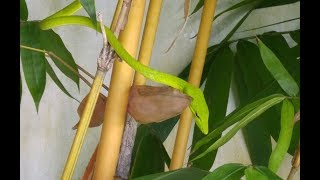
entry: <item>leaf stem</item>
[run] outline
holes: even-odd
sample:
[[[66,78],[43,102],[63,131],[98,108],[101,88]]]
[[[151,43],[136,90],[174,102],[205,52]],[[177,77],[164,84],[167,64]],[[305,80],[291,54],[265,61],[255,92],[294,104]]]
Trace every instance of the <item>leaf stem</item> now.
[[[37,52],[39,52],[43,53],[47,55],[51,58],[55,58],[56,59],[64,65],[72,72],[75,74],[90,87],[93,85],[85,78],[85,77],[80,74],[74,69],[69,65],[61,58],[54,53],[49,51],[39,49],[22,45],[20,45],[20,47],[26,49],[31,50]],[[87,71],[83,68],[77,64],[78,69],[80,70],[91,78],[94,79],[94,76]],[[105,85],[104,84],[102,85],[108,92],[109,88]]]

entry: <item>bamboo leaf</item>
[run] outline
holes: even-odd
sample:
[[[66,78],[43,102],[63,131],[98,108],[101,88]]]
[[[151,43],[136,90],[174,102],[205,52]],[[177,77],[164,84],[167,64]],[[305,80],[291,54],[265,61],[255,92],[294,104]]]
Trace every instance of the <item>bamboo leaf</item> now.
[[[228,163],[230,164],[225,164],[221,166],[216,169],[211,173],[204,177],[202,180],[212,180],[216,179],[223,180],[232,180],[241,179],[242,176],[244,176],[244,170],[247,168],[244,165],[236,163]]]
[[[276,173],[280,166],[288,149],[290,145],[291,139],[294,123],[293,119],[294,117],[294,108],[292,104],[289,100],[284,100],[282,105],[281,116],[281,128],[277,144],[270,157],[269,162],[268,168],[272,171]]]
[[[145,124],[150,127],[157,137],[163,142],[164,142],[177,122],[179,119],[180,115],[179,115],[164,121],[157,123]]]
[[[132,164],[130,178],[131,179],[138,177],[155,173],[162,172],[164,171],[164,163],[165,163],[162,155],[160,154],[164,153],[160,150],[164,148],[162,143],[154,134],[150,133],[150,132],[147,126],[142,125],[138,128],[143,128],[136,137],[136,141],[134,147]]]
[[[21,60],[25,78],[28,88],[33,98],[37,110],[38,112],[39,103],[45,88],[46,80],[46,76],[45,59],[44,54],[40,52],[36,52],[24,49],[21,49],[20,52],[21,56]],[[41,49],[40,40],[40,30],[37,22],[26,22],[21,24],[20,31],[20,44],[23,45]]]
[[[223,145],[231,139],[238,131],[239,130],[244,127],[249,123],[268,109],[273,106],[279,103],[285,99],[284,95],[283,97],[279,96],[281,97],[276,97],[262,104],[250,112],[239,121],[234,127],[223,136],[220,138],[205,151],[190,161],[194,161],[204,156],[208,153],[218,148]]]
[[[25,1],[26,0],[20,0],[20,20],[26,21],[28,18],[28,12],[27,5]]]
[[[193,152],[200,148],[202,146],[208,143],[214,138],[218,137],[219,133],[220,134],[229,127],[231,126],[242,119],[242,118],[250,112],[257,108],[259,106],[269,101],[274,98],[281,97],[283,97],[284,96],[279,94],[275,94],[258,100],[244,106],[238,108],[227,116],[223,121],[223,123],[205,137],[198,141],[193,149]]]
[[[265,8],[270,7],[279,6],[289,4],[290,4],[300,1],[298,0],[271,0],[273,1],[267,0],[263,0],[261,4],[259,4],[261,5],[257,7],[257,9],[261,8]]]
[[[195,8],[191,14],[189,15],[191,15],[195,13],[201,8],[202,8],[204,4],[204,0],[199,0]]]
[[[65,94],[71,98],[76,100],[66,89],[56,75],[54,71],[46,59],[46,71],[51,78],[55,83]]]
[[[219,51],[210,68],[204,90],[204,95],[209,108],[209,132],[213,130],[218,124],[222,122],[225,117],[228,100],[231,80],[232,75],[233,59],[233,53],[229,47],[227,45]],[[197,167],[208,171],[211,167],[216,155],[216,151],[213,151],[204,157],[192,163],[192,167]],[[195,126],[193,136],[192,146],[194,146],[201,138],[205,137],[201,132],[197,126]],[[208,144],[207,146],[203,146],[200,150],[190,156],[191,159],[207,149]],[[211,145],[220,135],[219,136],[211,140]]]
[[[221,12],[214,17],[214,20],[218,18],[220,16],[225,13],[236,9],[244,6],[251,3],[256,2],[256,0],[244,0],[240,2],[234,5],[233,5],[230,7]]]
[[[249,167],[245,170],[245,174],[246,180],[282,180],[279,176],[274,173],[267,168],[263,166],[253,166]]]
[[[294,124],[294,126],[291,139],[290,146],[288,150],[288,153],[292,155],[294,155],[296,149],[297,149],[300,139],[300,121],[298,121],[298,122]]]
[[[256,96],[256,94],[260,92],[262,88],[266,86],[268,82],[273,80],[272,76],[270,75],[268,71],[265,67],[261,59],[258,47],[254,44],[250,42],[242,40],[239,40],[237,45],[235,77],[239,95],[240,104],[245,104],[252,98]],[[263,114],[253,122],[249,124],[244,128],[242,130],[246,143],[251,160],[254,165],[268,165],[268,159],[272,151],[270,135],[267,128],[266,124],[270,119],[273,114],[272,113],[270,117]],[[261,95],[260,98],[268,96],[273,93],[267,91],[266,94]],[[272,111],[272,108],[265,112]]]
[[[171,171],[160,173],[150,175],[137,178],[132,179],[134,180],[174,180],[180,179],[187,180],[199,180],[206,176],[209,172],[196,168],[182,168],[182,169]]]
[[[283,65],[289,73],[297,83],[298,86],[300,86],[300,64],[298,58],[297,60],[297,55],[300,56],[300,52],[292,52],[295,51],[291,48],[290,48],[285,38],[280,34],[272,34],[272,32],[268,33],[264,33],[263,35],[258,36],[259,39],[277,56]]]
[[[93,23],[96,25],[97,23],[96,15],[95,0],[80,0],[81,4],[84,8],[90,17]]]
[[[282,88],[288,95],[292,96],[296,96],[299,91],[299,88],[297,84],[290,74],[288,72],[274,53],[258,38],[257,39],[261,55],[262,58],[264,63],[269,71],[277,81]]]
[[[296,58],[300,56],[299,47],[295,50],[294,48],[298,46],[298,45],[291,49],[283,36],[279,34],[266,33],[258,37],[264,42],[264,44],[267,46],[273,51],[287,70],[292,76],[300,87],[300,64],[298,59]],[[266,116],[267,120],[267,126],[270,133],[276,142],[279,136],[280,128],[280,120],[281,108],[280,104],[279,104],[269,110],[261,116]],[[271,75],[269,72],[264,74],[270,74],[272,81],[268,84],[264,90],[259,93],[262,97],[271,93],[285,93],[281,88],[277,82]],[[288,151],[291,155],[293,155],[297,144],[299,143],[299,138],[295,138],[299,136],[299,132],[296,128],[293,133],[293,138],[290,147]],[[298,99],[293,99],[293,104],[299,106],[300,103]],[[257,93],[257,97],[259,96]]]
[[[77,66],[70,52],[68,51],[59,35],[57,34],[52,30],[47,30],[43,31],[41,30],[40,38],[41,44],[41,49],[45,49],[45,50],[53,52],[72,68],[77,71],[78,71]],[[77,84],[77,85],[79,89],[79,77],[68,68],[62,63],[54,58],[52,58],[52,59],[55,64],[63,73]]]

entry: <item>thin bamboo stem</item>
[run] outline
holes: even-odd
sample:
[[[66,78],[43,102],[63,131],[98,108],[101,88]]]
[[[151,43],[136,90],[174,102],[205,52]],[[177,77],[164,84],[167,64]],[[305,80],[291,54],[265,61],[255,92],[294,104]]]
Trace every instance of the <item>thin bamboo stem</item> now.
[[[103,179],[112,180],[115,174],[118,159],[122,136],[124,128],[127,108],[128,98],[133,75],[133,69],[124,62],[115,61],[113,68],[108,99],[104,116],[104,122],[102,126],[102,130],[97,154],[96,165],[93,177],[94,180],[99,180]],[[145,0],[134,0],[130,10],[126,27],[120,34],[119,39],[122,44],[131,55],[135,56],[139,42],[139,38],[145,7]]]
[[[113,53],[110,46],[107,42],[106,37],[104,33],[105,32],[101,14],[98,15],[101,27],[101,30],[103,34],[103,46],[102,50],[99,55],[98,60],[98,65],[97,70],[93,84],[89,93],[88,99],[83,112],[81,116],[78,128],[68,157],[62,176],[62,180],[68,180],[72,178],[73,173],[77,160],[79,156],[84,139],[95,107],[102,85],[106,72],[108,71],[109,65],[113,57]]]
[[[205,0],[199,29],[199,33],[197,37],[196,44],[191,66],[189,77],[188,81],[195,86],[199,87],[203,69],[205,59],[210,36],[213,19],[216,7],[216,0]],[[172,158],[169,169],[172,170],[182,168],[185,156],[188,139],[193,116],[190,109],[186,108],[183,112],[180,117],[177,134],[174,147]]]
[[[106,72],[105,72],[98,70],[97,72],[90,91],[89,96],[82,115],[80,119],[80,122],[70,151],[61,179],[66,180],[70,180],[72,177],[77,160],[80,153],[83,142],[93,113],[95,105],[99,95],[105,75]]]

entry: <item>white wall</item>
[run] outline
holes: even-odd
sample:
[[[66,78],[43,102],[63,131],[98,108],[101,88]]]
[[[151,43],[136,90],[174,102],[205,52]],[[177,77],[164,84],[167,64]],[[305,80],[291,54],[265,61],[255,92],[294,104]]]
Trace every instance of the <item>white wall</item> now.
[[[79,118],[76,112],[79,103],[66,96],[52,81],[48,75],[46,88],[42,97],[38,114],[37,113],[31,96],[23,80],[23,92],[20,108],[20,179],[26,180],[49,179],[60,179],[75,133],[72,128]],[[151,63],[151,67],[173,74],[178,74],[191,59],[194,47],[195,39],[188,39],[197,33],[201,12],[191,17],[183,33],[169,53],[164,53],[182,25],[183,9],[183,0],[164,0],[163,6]],[[70,26],[54,29],[60,36],[78,64],[94,74],[96,67],[96,60],[102,45],[101,35],[88,28],[77,26]],[[251,14],[239,30],[244,30],[300,16],[300,3],[292,5],[256,11]],[[248,153],[241,133],[239,133],[220,149],[212,169],[229,162],[236,162],[250,164]],[[40,20],[69,4],[73,0],[26,0],[29,12],[29,20]],[[101,127],[88,130],[74,174],[73,179],[80,179],[93,152],[99,139]],[[214,22],[210,44],[215,44],[223,39],[235,22],[236,18],[241,18],[244,13],[233,13],[232,15],[218,19]],[[89,92],[89,88],[81,81],[79,93],[75,84],[61,73],[54,65],[53,67],[58,76],[66,87],[79,101]],[[96,0],[96,9],[103,13],[105,25],[110,24],[117,1]],[[292,30],[300,28],[298,20],[294,22],[276,26],[266,30]],[[285,178],[289,171],[291,158],[288,154],[279,172],[281,176]],[[176,130],[176,126],[164,144],[171,156]],[[216,13],[239,1],[231,0],[219,1]],[[260,29],[253,32],[235,34],[234,38],[247,36],[262,32]],[[228,114],[235,108],[233,96],[229,97]],[[109,85],[110,71],[106,77],[104,83]],[[86,15],[85,10],[80,10],[77,14]],[[294,177],[299,180],[300,170]],[[192,1],[192,10],[195,5],[197,1]],[[23,72],[21,67],[21,75],[24,80]]]

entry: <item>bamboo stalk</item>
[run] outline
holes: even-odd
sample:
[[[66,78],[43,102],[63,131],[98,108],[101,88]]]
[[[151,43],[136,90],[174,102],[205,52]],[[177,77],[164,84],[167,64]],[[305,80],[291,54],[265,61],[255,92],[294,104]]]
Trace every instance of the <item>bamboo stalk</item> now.
[[[205,0],[199,29],[199,33],[197,37],[196,44],[191,66],[189,77],[188,81],[195,86],[199,87],[203,69],[205,59],[207,50],[208,43],[210,38],[212,24],[215,11],[216,7],[216,0]],[[186,149],[191,125],[193,116],[189,108],[188,108],[183,111],[180,117],[177,134],[174,147],[172,158],[169,169],[172,170],[182,168],[185,156]]]
[[[141,45],[138,58],[140,63],[145,64],[143,65],[149,66],[150,61],[158,24],[162,4],[162,0],[157,0],[155,1],[150,1],[147,14]],[[127,115],[126,123],[125,128],[123,134],[122,141],[120,149],[120,153],[116,171],[116,176],[124,179],[128,179],[131,164],[132,152],[134,145],[138,123],[129,115]],[[136,71],[133,84],[138,85],[144,85],[147,79]]]
[[[128,99],[133,73],[133,69],[124,62],[115,61],[111,78],[110,87],[104,118],[97,156],[95,171],[94,172],[93,179],[98,180],[104,179],[110,180],[114,178],[121,142],[123,130],[124,129]],[[129,13],[128,20],[125,30],[120,33],[119,39],[122,44],[131,55],[135,56],[139,42],[139,38],[144,12],[145,4],[145,0],[134,0]]]
[[[146,19],[145,26],[141,43],[141,45],[138,58],[139,62],[144,65],[149,66],[153,48],[157,30],[160,15],[162,3],[162,0],[158,0],[154,1],[153,0],[149,2],[149,6]],[[144,85],[146,81],[146,78],[142,75],[138,73],[135,73],[134,82],[135,85]]]
[[[86,133],[94,110],[95,105],[99,95],[105,75],[104,71],[97,70],[96,75],[91,88],[89,95],[88,100],[85,106],[84,111],[80,119],[80,122],[69,154],[65,167],[63,172],[62,177],[63,180],[67,180],[71,179],[73,174],[76,163],[81,150],[81,149],[84,139]]]

